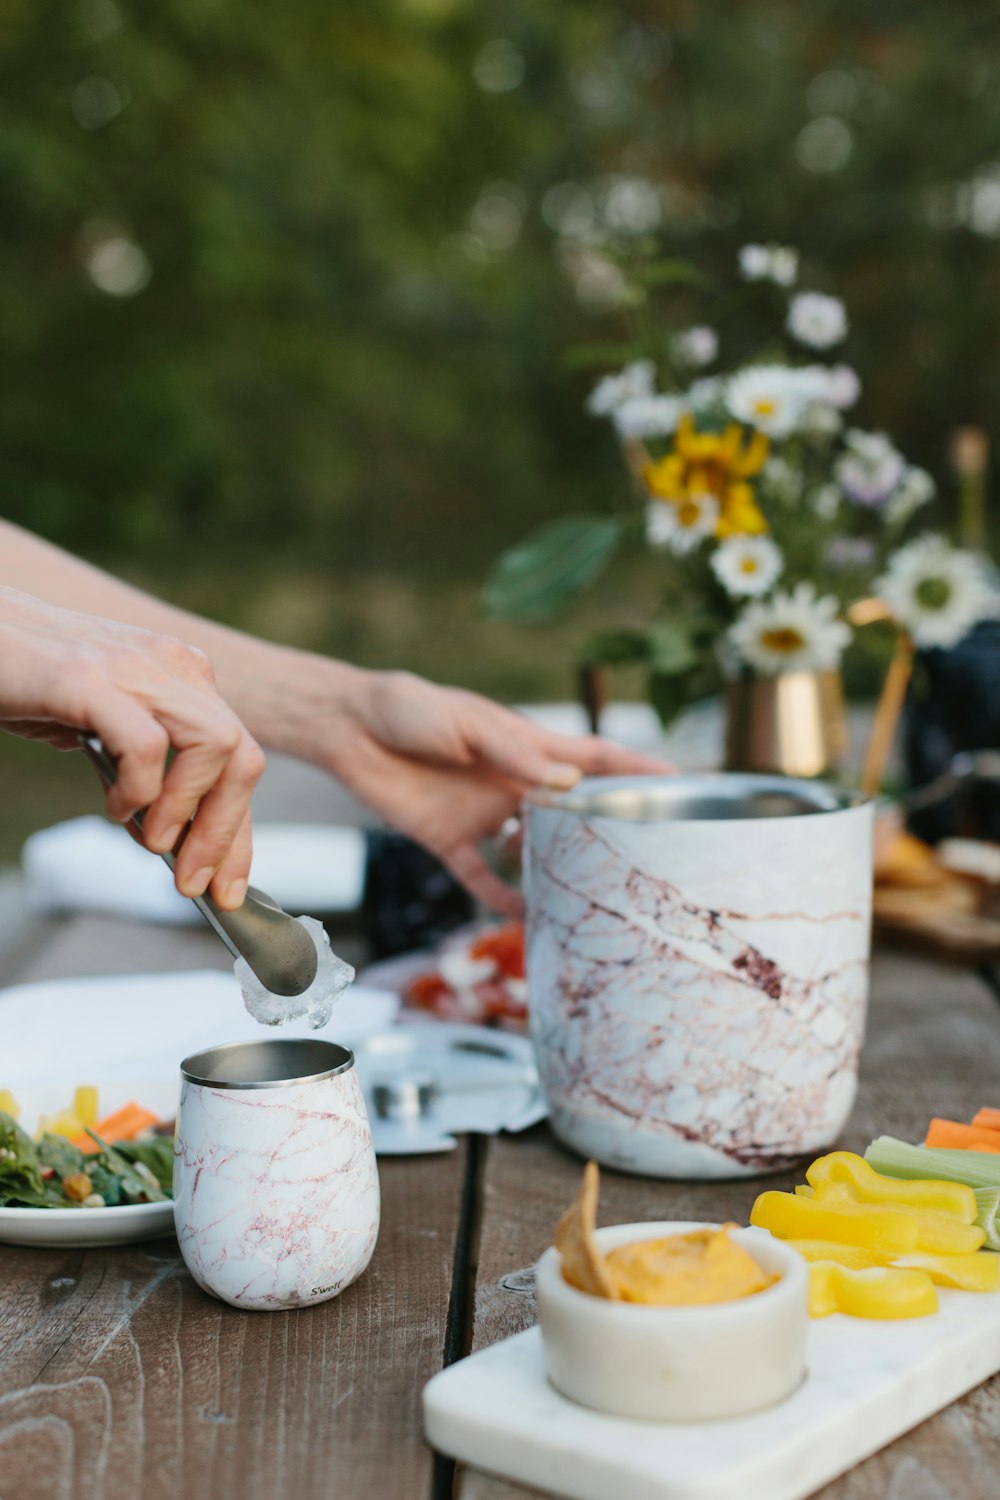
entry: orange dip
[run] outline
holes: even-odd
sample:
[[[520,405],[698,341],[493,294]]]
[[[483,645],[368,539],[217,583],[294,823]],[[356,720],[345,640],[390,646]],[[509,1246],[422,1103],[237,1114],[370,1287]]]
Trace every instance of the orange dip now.
[[[745,1249],[730,1238],[731,1225],[631,1243],[608,1252],[604,1262],[618,1298],[624,1301],[659,1306],[701,1305],[728,1302],[760,1292],[779,1278],[765,1271]]]

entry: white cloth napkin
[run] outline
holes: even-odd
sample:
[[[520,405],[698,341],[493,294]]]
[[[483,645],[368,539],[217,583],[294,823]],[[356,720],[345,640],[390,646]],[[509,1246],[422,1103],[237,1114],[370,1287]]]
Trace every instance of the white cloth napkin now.
[[[137,845],[120,827],[97,816],[84,816],[61,823],[30,836],[22,850],[22,865],[30,904],[41,911],[104,911],[156,922],[200,921],[193,903],[178,895],[166,864]],[[359,906],[363,889],[365,853],[364,834],[359,828],[263,823],[255,826],[251,881],[294,914],[351,911]]]
[[[273,1032],[260,1026],[246,1013],[234,974],[198,968],[178,973],[72,978],[27,984],[0,990],[0,1026],[4,1040],[0,1055],[0,1086],[14,1090],[55,1082],[70,1084],[176,1078],[179,1064],[186,1055],[225,1042],[262,1039],[274,1035],[308,1034],[354,1047],[393,1024],[399,1009],[398,995],[354,985],[336,1004],[331,1021],[317,1032],[302,1033],[294,1026]]]

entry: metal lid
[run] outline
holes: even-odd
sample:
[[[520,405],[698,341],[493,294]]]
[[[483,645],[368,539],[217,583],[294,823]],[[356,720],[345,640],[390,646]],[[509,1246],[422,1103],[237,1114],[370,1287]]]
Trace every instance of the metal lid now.
[[[528,807],[631,822],[702,822],[810,816],[859,807],[869,800],[862,793],[820,782],[769,775],[724,772],[642,776],[585,778],[566,794],[533,793],[526,799]]]
[[[198,1085],[221,1089],[263,1089],[318,1082],[348,1071],[354,1066],[354,1055],[348,1048],[317,1038],[267,1038],[262,1040],[226,1044],[191,1055],[181,1063],[181,1078]]]

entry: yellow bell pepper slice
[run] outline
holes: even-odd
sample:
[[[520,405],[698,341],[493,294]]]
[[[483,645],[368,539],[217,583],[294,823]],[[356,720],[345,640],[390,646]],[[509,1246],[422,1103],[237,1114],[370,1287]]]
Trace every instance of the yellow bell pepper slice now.
[[[98,1088],[92,1085],[83,1085],[75,1089],[72,1107],[72,1112],[80,1122],[83,1127],[93,1127],[97,1122],[99,1110]]]
[[[918,1269],[883,1267],[854,1270],[834,1265],[831,1269],[832,1286],[838,1310],[851,1316],[869,1319],[906,1319],[930,1315],[938,1310],[938,1296],[928,1273]]]
[[[829,1261],[854,1269],[864,1269],[886,1263],[884,1259],[871,1249],[858,1245],[849,1245],[826,1240],[789,1238],[785,1242],[788,1246],[795,1249],[810,1263]],[[1000,1255],[997,1260],[1000,1266]]]
[[[970,1254],[980,1249],[985,1241],[985,1230],[980,1226],[944,1213],[908,1208],[898,1205],[898,1212],[913,1214],[918,1226],[916,1248],[930,1253],[945,1254]],[[813,1201],[819,1204],[830,1205],[858,1202],[850,1185],[843,1182],[821,1182],[813,1190]]]
[[[815,1190],[822,1183],[841,1183],[849,1185],[858,1201],[905,1207],[950,1215],[967,1224],[972,1224],[978,1215],[975,1194],[971,1188],[960,1183],[930,1179],[899,1180],[876,1172],[864,1158],[855,1154],[841,1151],[829,1153],[813,1162],[806,1174],[808,1182]]]
[[[972,1292],[986,1292],[1000,1290],[1000,1255],[991,1251],[981,1251],[973,1253],[939,1256],[918,1252],[899,1258],[893,1263],[895,1267],[920,1269],[936,1284]]]
[[[0,1110],[16,1120],[20,1117],[20,1107],[15,1097],[10,1091],[4,1089],[0,1091]]]
[[[985,1230],[977,1224],[963,1223],[943,1213],[927,1212],[917,1212],[918,1226],[917,1250],[933,1254],[946,1255],[968,1255],[980,1250],[986,1240]]]
[[[864,1246],[889,1259],[917,1250],[918,1218],[915,1212],[850,1202],[827,1203],[772,1190],[760,1194],[752,1208],[750,1218],[751,1224],[768,1230],[778,1238],[826,1239],[840,1243]]]
[[[808,1294],[808,1313],[811,1318],[822,1318],[839,1310],[833,1278],[833,1273],[836,1268],[835,1263],[828,1261],[819,1261],[809,1265]]]

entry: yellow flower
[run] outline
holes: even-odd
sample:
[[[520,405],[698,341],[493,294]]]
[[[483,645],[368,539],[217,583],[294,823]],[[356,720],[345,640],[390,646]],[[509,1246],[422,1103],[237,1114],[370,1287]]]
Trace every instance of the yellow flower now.
[[[753,487],[746,481],[761,471],[769,450],[769,439],[757,430],[744,442],[742,427],[736,424],[729,424],[722,433],[699,433],[690,414],[686,413],[680,419],[672,451],[663,458],[646,466],[643,473],[650,495],[680,507],[689,504],[693,497],[711,496],[717,501],[719,512],[715,535],[726,537],[737,534],[760,534],[768,530],[765,517],[755,502]]]

